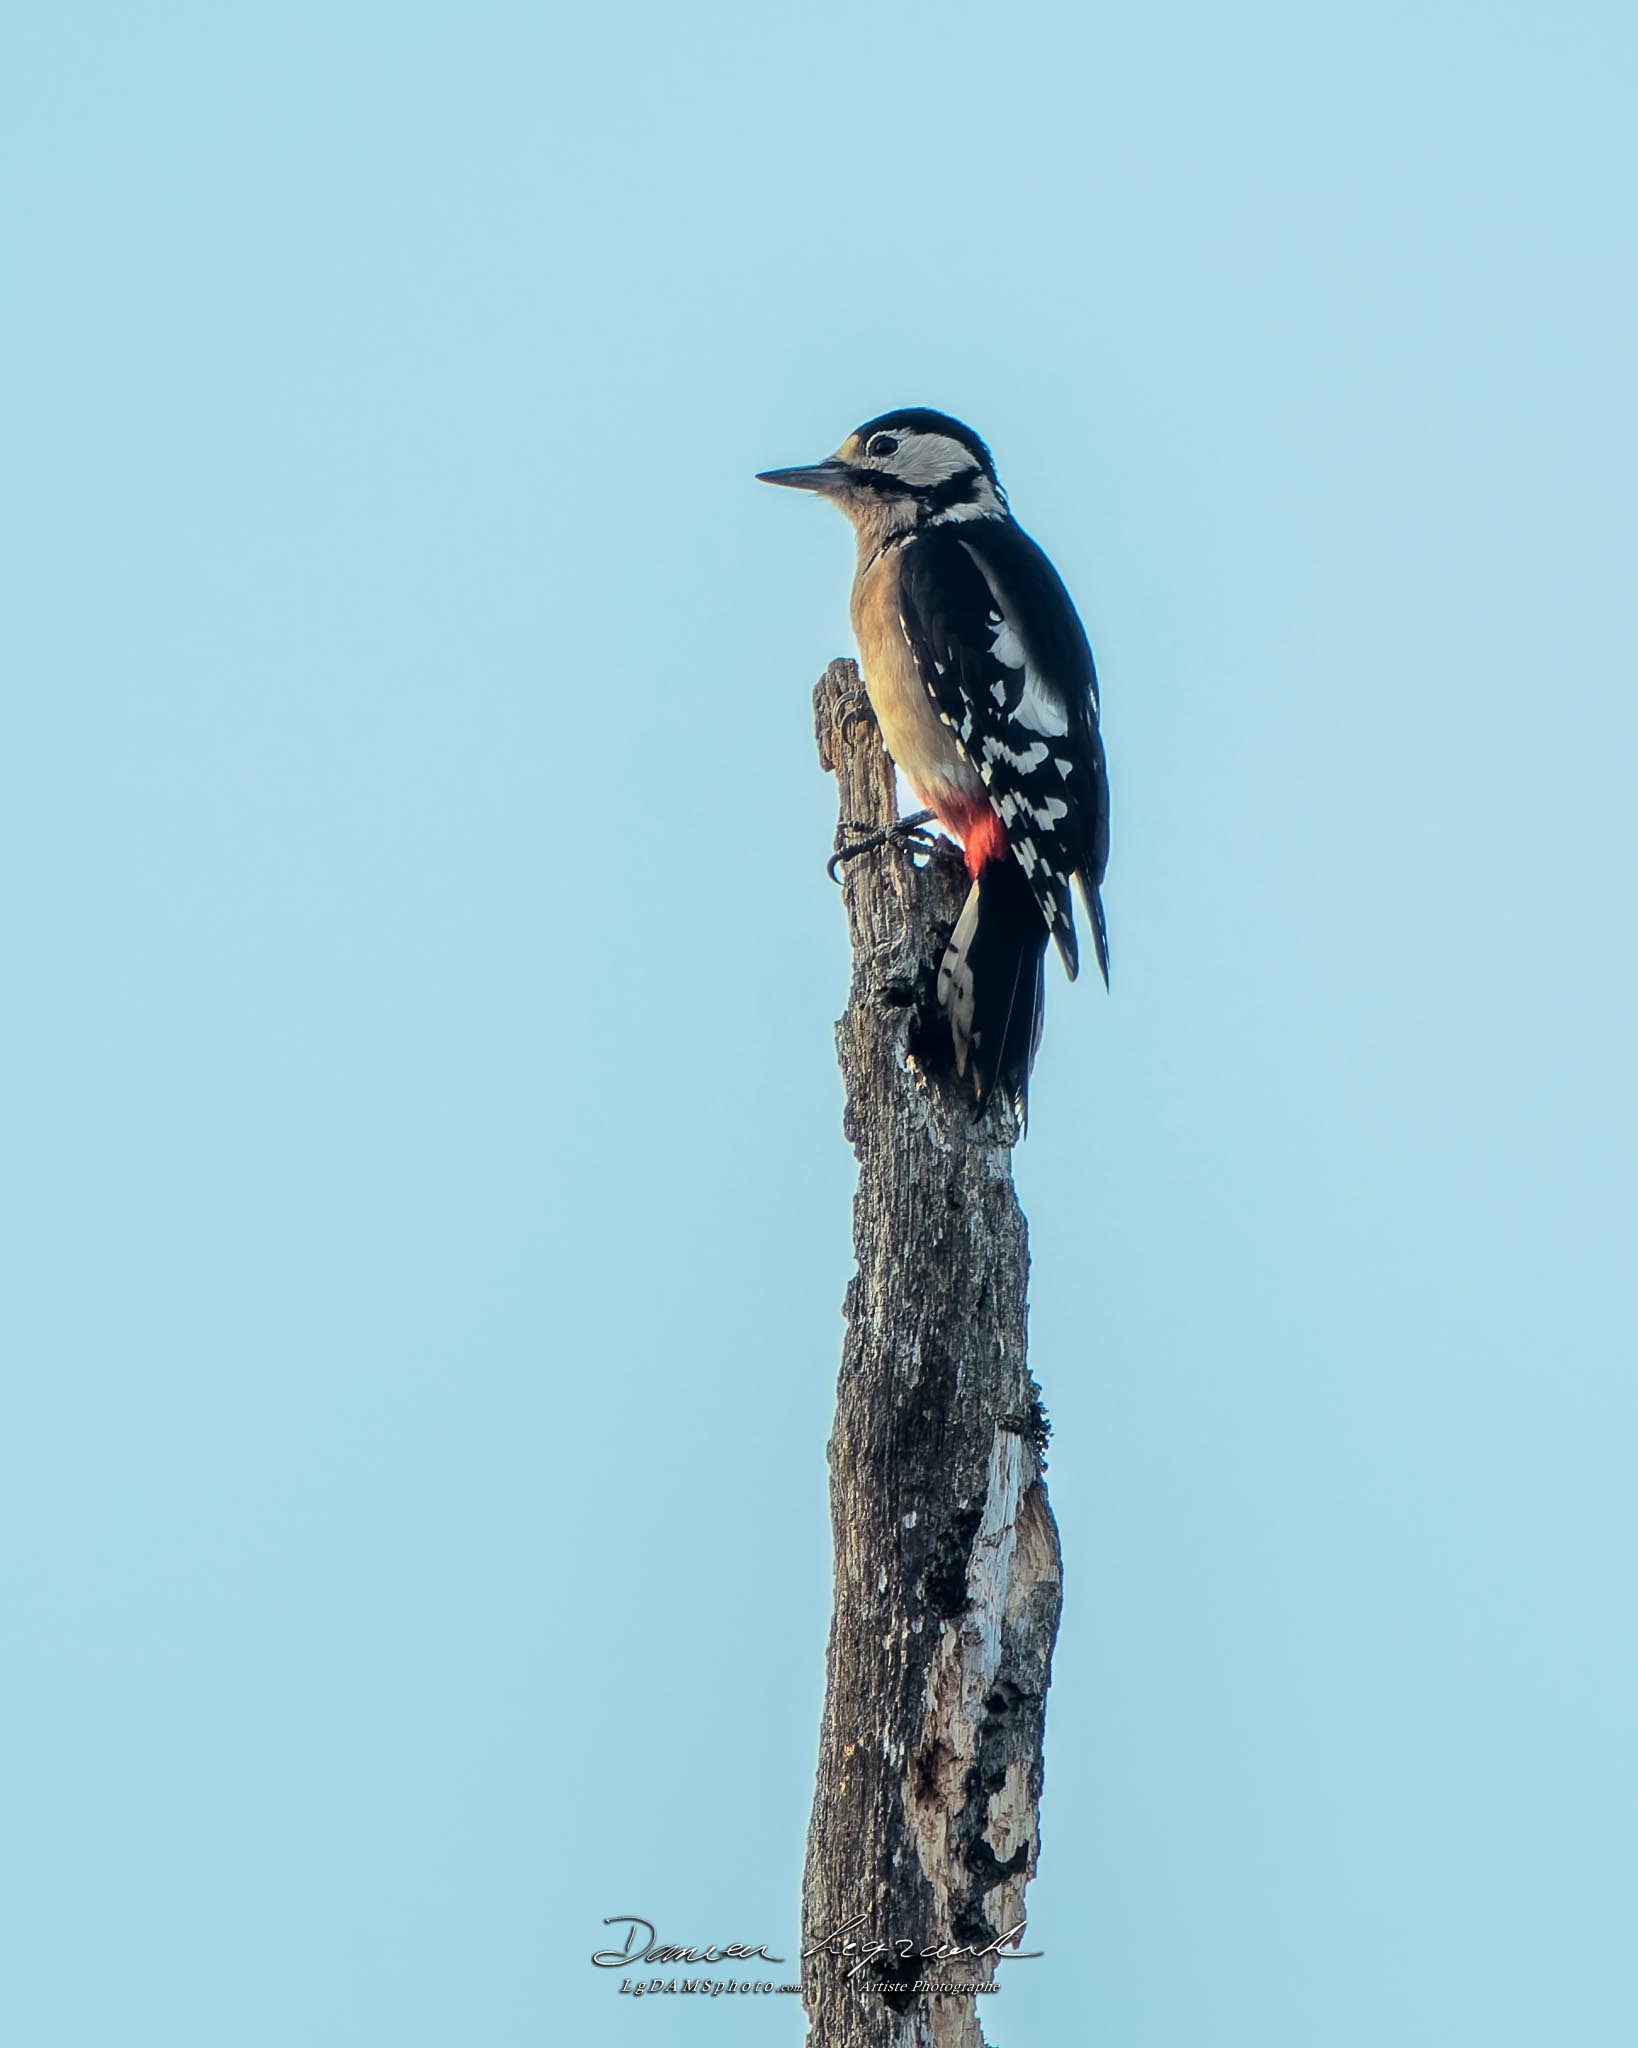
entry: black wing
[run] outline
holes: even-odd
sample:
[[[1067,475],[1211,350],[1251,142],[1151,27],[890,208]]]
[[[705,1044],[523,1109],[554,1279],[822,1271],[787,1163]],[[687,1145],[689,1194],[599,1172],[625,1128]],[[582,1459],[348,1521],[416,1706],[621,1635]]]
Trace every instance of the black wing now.
[[[1060,578],[1044,554],[1011,519],[963,521],[930,529],[908,545],[900,579],[902,625],[931,698],[984,782],[1071,977],[1078,969],[1069,880],[1079,878],[1101,971],[1108,980],[1107,940],[1099,890],[1107,866],[1110,798],[1099,727],[1096,673],[1085,632]]]

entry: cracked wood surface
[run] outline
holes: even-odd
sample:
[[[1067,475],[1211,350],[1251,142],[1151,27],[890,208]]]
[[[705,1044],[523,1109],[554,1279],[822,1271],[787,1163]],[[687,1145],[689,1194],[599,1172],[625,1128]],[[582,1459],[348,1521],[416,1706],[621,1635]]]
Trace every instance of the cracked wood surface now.
[[[1012,1112],[997,1101],[976,1125],[949,1072],[948,1034],[931,1001],[937,959],[968,886],[958,855],[945,851],[922,864],[892,845],[848,861],[841,870],[854,959],[852,990],[836,1036],[846,1091],[844,1129],[860,1161],[853,1221],[857,1271],[850,1284],[830,1462],[836,1582],[817,1784],[804,1877],[802,1977],[811,2048],[983,2048],[979,1994],[921,1994],[916,1981],[992,1981],[998,1943],[1025,1919],[1024,1888],[1036,1868],[1045,1704],[1061,1601],[1061,1555],[1043,1477],[1044,1414],[1026,1360],[1027,1235],[1011,1179]],[[820,762],[839,777],[839,846],[897,819],[894,777],[853,662],[832,663],[814,694]],[[919,1951],[944,1945],[991,1953],[922,1960]],[[1016,1959],[1002,1968],[1001,1982],[1034,1965]],[[914,1957],[877,1944],[911,1943]]]

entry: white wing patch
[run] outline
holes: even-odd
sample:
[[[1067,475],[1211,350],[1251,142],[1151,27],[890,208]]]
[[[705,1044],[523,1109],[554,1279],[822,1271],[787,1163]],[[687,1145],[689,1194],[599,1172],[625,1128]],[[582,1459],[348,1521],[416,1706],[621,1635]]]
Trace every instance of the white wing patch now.
[[[990,616],[997,626],[991,649],[994,658],[1001,666],[1014,670],[1026,669],[1027,661],[1021,642],[1013,628],[998,611],[992,611]]]
[[[1068,733],[1068,713],[1034,670],[1026,666],[1023,690],[1014,714],[1018,721],[1032,731],[1050,737],[1062,737]]]
[[[1017,632],[1001,611],[999,594],[990,586],[995,605],[989,616],[995,627],[990,653],[999,666],[1022,675],[1023,680],[1013,717],[1030,731],[1048,738],[1064,737],[1069,730],[1067,709],[1031,664]],[[1000,685],[991,686],[999,704],[1005,700]]]
[[[914,604],[900,612],[905,644],[915,650],[941,723],[958,737],[968,772],[974,769],[1007,834],[1007,840],[1073,980],[1079,963],[1068,889],[1080,858],[1080,836],[1070,829],[1079,774],[1078,738],[1065,753],[1058,750],[1071,733],[1075,705],[1034,662],[978,549],[964,542],[961,549],[982,575],[989,600],[973,618],[975,591],[965,583],[965,619],[936,620],[934,632],[925,636]],[[970,966],[959,929],[940,968],[940,995],[950,1008],[960,1042],[959,1011],[971,1005]],[[970,635],[954,657],[936,636],[939,632]]]
[[[981,743],[986,763],[993,764],[998,758],[1005,757],[1020,774],[1030,774],[1046,760],[1049,751],[1044,741],[1036,741],[1025,750],[1019,751],[998,736],[986,735]]]
[[[989,586],[990,659],[1006,673],[989,685],[1002,731],[980,731],[976,764],[1009,836],[1012,851],[1031,884],[1049,930],[1057,938],[1071,979],[1077,967],[1073,928],[1064,891],[1072,867],[1066,860],[1060,875],[1052,857],[1057,848],[1059,827],[1070,815],[1070,804],[1060,796],[1032,794],[1028,786],[1050,762],[1063,784],[1074,774],[1074,758],[1056,753],[1049,741],[1062,740],[1070,732],[1069,706],[1032,663],[1019,633],[1005,615],[1002,599],[983,562],[972,549],[967,550]],[[969,744],[974,708],[969,700],[961,735]],[[1024,789],[1005,787],[1016,779],[1025,783]]]

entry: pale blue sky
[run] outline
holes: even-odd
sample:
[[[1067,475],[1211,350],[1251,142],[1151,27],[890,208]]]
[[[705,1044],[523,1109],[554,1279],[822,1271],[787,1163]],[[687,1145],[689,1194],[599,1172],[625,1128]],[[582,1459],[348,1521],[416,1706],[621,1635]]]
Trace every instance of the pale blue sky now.
[[[752,484],[906,402],[969,418],[1079,599],[1100,658],[1114,787],[1113,996],[1054,977],[1020,1186],[1034,1232],[1033,1356],[1057,1429],[1050,1476],[1069,1564],[1032,1929],[1044,1949],[984,2015],[1004,2047],[1083,2036],[1111,2048],[1514,2048],[1633,2039],[1635,1221],[1632,912],[1635,30],[1615,6],[654,8],[66,5],[11,18],[0,57],[7,428],[4,473],[5,1386],[0,1475],[7,1650],[0,2034],[29,2048],[527,2048],[550,2039],[801,2039],[795,2002],[634,2010],[586,1960],[613,1912],[792,1955],[830,1590],[824,1468],[852,1187],[829,1036],[848,967],[807,697],[845,636],[849,541],[835,515]]]

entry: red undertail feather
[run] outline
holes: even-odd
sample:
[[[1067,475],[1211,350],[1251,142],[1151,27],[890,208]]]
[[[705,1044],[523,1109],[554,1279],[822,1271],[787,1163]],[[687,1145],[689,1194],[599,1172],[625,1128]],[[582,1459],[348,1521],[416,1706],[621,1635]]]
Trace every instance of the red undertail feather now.
[[[968,874],[975,880],[986,865],[1006,858],[1010,852],[1010,844],[1002,820],[985,797],[968,802],[957,801],[934,807],[940,823],[962,845]]]

